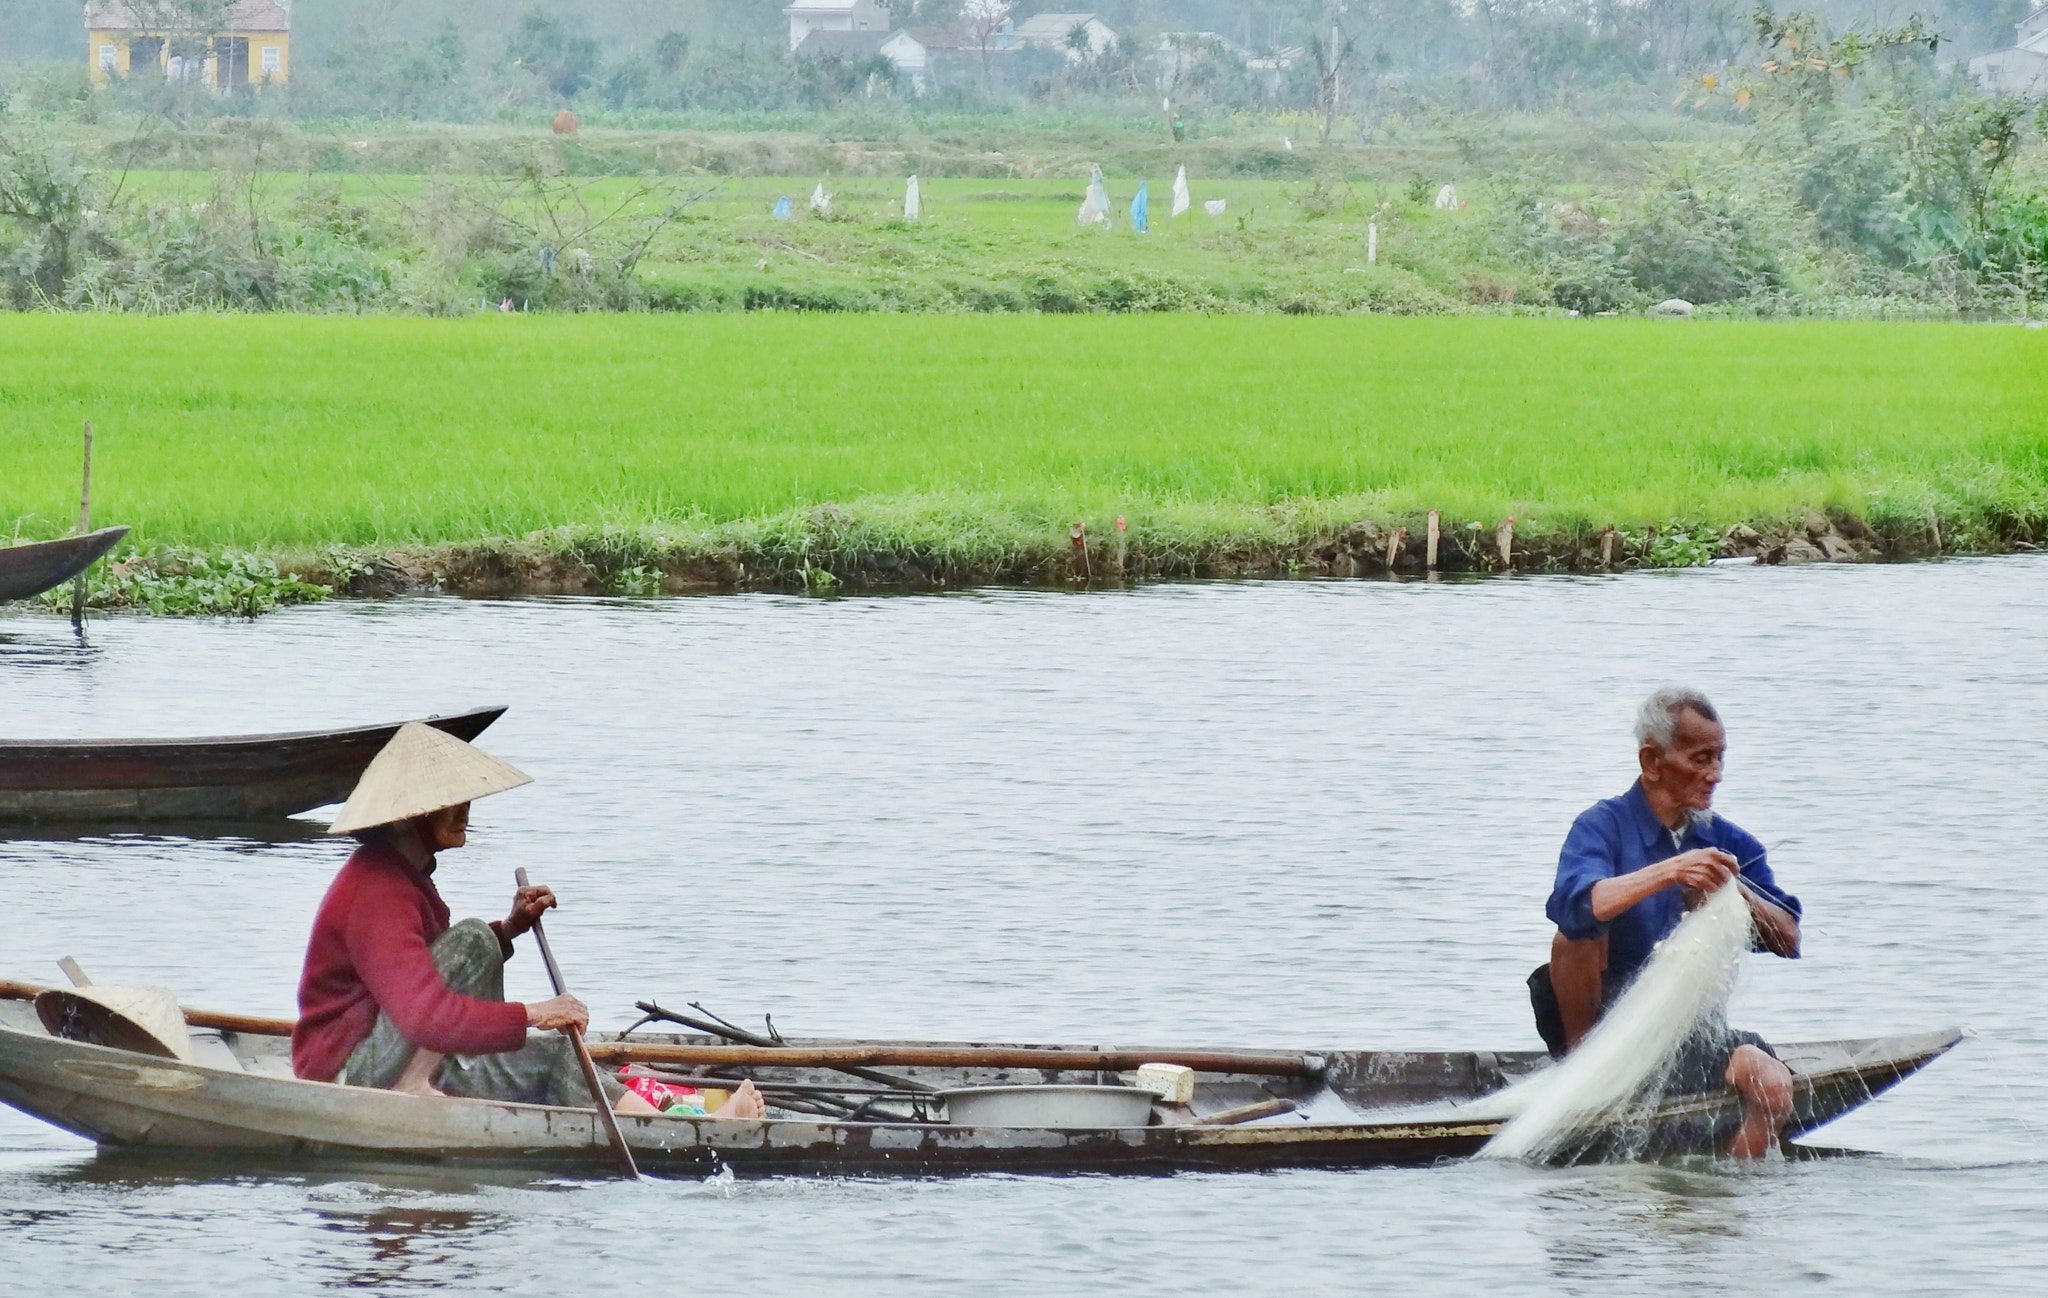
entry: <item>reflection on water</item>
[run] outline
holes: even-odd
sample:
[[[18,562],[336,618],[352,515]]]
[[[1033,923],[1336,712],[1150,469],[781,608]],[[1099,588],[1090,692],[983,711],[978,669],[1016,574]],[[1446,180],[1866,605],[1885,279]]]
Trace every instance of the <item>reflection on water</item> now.
[[[354,1288],[368,1287],[385,1288],[417,1279],[422,1269],[437,1272],[431,1282],[437,1286],[469,1283],[480,1276],[476,1266],[447,1267],[453,1248],[469,1252],[490,1229],[508,1225],[502,1217],[470,1211],[413,1206],[348,1213],[322,1207],[313,1214],[320,1228],[368,1246],[364,1248],[344,1247],[344,1253],[357,1260],[350,1264],[332,1263],[325,1269],[327,1282]]]
[[[11,614],[0,604],[0,671],[12,680],[17,674],[64,669],[83,670],[90,668],[99,655],[89,631],[85,637],[73,636],[68,625],[52,618],[32,617],[17,613]],[[8,737],[40,738],[45,736],[21,734]],[[10,629],[25,626],[34,630],[17,632]],[[61,625],[63,634],[55,634]]]
[[[1819,1139],[1885,1153],[1740,1170],[1715,1163],[1550,1170],[1508,1167],[1172,1178],[620,1185],[423,1167],[309,1171],[97,1158],[63,1132],[0,1112],[0,1259],[38,1286],[87,1266],[110,1291],[492,1288],[540,1295],[614,1286],[959,1293],[1107,1284],[1190,1290],[1663,1292],[1754,1285],[1898,1293],[2023,1288],[2048,1260],[2047,1040],[2039,936],[2048,913],[2039,717],[2048,713],[2048,560],[1419,584],[1187,586],[1080,596],[1004,593],[920,599],[424,600],[301,608],[254,623],[106,620],[80,649],[61,618],[0,617],[0,730],[17,735],[213,734],[349,725],[509,700],[484,744],[536,775],[537,784],[478,805],[472,848],[446,858],[440,882],[458,914],[502,915],[522,864],[565,898],[550,927],[573,984],[615,1025],[638,997],[707,1004],[799,1032],[1276,1046],[1532,1047],[1522,980],[1548,941],[1540,909],[1563,828],[1632,775],[1628,714],[1642,691],[1673,678],[1705,687],[1730,715],[1732,752],[1721,808],[1760,836],[1812,917],[1804,961],[1751,961],[1734,1016],[1779,1041],[1970,1024],[1982,1035]],[[167,982],[191,1005],[286,1015],[312,910],[345,852],[310,822],[277,827],[89,827],[50,836],[0,832],[0,976],[46,980],[67,953],[101,976]],[[507,969],[513,995],[546,994],[530,952]]]

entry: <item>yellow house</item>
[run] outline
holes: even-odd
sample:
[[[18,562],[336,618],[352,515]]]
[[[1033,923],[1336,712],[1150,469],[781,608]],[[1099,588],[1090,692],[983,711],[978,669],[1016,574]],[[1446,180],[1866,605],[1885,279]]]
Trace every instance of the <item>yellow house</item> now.
[[[246,86],[280,85],[289,78],[290,0],[234,0],[224,7],[188,0],[88,0],[85,9],[89,65],[94,84],[103,86],[116,76],[151,75],[199,81],[222,93]]]

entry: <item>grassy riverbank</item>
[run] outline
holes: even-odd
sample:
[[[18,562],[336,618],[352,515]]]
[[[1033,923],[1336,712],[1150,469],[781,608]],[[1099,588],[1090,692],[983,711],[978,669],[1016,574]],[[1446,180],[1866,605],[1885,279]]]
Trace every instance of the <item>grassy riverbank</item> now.
[[[18,317],[0,340],[0,526],[23,538],[60,535],[74,519],[79,421],[96,421],[95,518],[133,524],[139,543],[266,553],[321,581],[557,589],[836,581],[1034,580],[1066,573],[1071,523],[1088,525],[1091,571],[1112,571],[1119,515],[1130,572],[1365,571],[1384,558],[1384,531],[1441,509],[1477,567],[1493,561],[1495,523],[1516,517],[1518,566],[1582,566],[1605,525],[1630,533],[1621,556],[1671,562],[1703,559],[1734,525],[1790,535],[1811,510],[1844,518],[1841,534],[1869,552],[1996,551],[2042,540],[2048,508],[2048,332],[1949,325],[1252,317],[822,317],[770,314],[744,317],[212,318]]]

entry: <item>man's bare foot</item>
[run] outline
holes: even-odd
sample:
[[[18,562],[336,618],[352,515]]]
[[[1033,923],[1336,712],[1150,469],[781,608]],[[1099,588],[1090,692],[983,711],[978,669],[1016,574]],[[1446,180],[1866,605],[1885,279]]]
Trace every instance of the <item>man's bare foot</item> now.
[[[431,1084],[444,1058],[440,1053],[417,1048],[412,1057],[390,1089],[395,1092],[425,1097],[442,1097],[446,1094]]]
[[[708,1116],[730,1119],[757,1119],[765,1116],[766,1107],[764,1098],[751,1080],[745,1080],[737,1090],[714,1112]]]

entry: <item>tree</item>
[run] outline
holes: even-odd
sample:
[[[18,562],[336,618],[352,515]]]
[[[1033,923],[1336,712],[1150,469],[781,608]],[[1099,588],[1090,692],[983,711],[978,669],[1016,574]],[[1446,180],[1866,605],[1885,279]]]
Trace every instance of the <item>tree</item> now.
[[[75,267],[79,242],[87,228],[98,187],[95,176],[73,164],[67,153],[50,143],[0,137],[0,218],[9,218],[34,239],[37,246],[29,263],[15,267],[46,299],[59,299]]]
[[[600,65],[600,51],[595,39],[571,36],[562,23],[535,7],[523,14],[507,48],[508,55],[515,64],[525,68],[537,76],[546,88],[562,99],[572,98],[590,85]]]
[[[1317,69],[1318,81],[1318,107],[1323,115],[1321,138],[1326,144],[1333,135],[1344,92],[1344,69],[1356,47],[1355,42],[1343,32],[1339,19],[1343,12],[1343,5],[1332,6],[1327,34],[1320,31],[1309,40],[1309,51]]]
[[[984,93],[992,93],[992,67],[990,53],[994,37],[1002,28],[1011,7],[1003,0],[964,0],[961,6],[961,13],[967,32],[974,40],[979,50],[984,82]]]
[[[1854,29],[1831,39],[1823,17],[1809,11],[1796,11],[1779,18],[1766,4],[1759,4],[1752,16],[1755,38],[1764,57],[1733,91],[1739,105],[1758,102],[1767,114],[1792,117],[1809,145],[1815,142],[1818,119],[1837,103],[1842,90],[1873,57],[1881,53],[1924,48],[1930,55],[1938,50],[1943,38],[1915,15],[1899,27],[1866,31]],[[1715,78],[1706,78],[1708,91],[1719,89]]]
[[[654,53],[656,65],[664,72],[673,74],[681,71],[687,59],[690,43],[688,36],[678,31],[668,30],[656,41]]]

